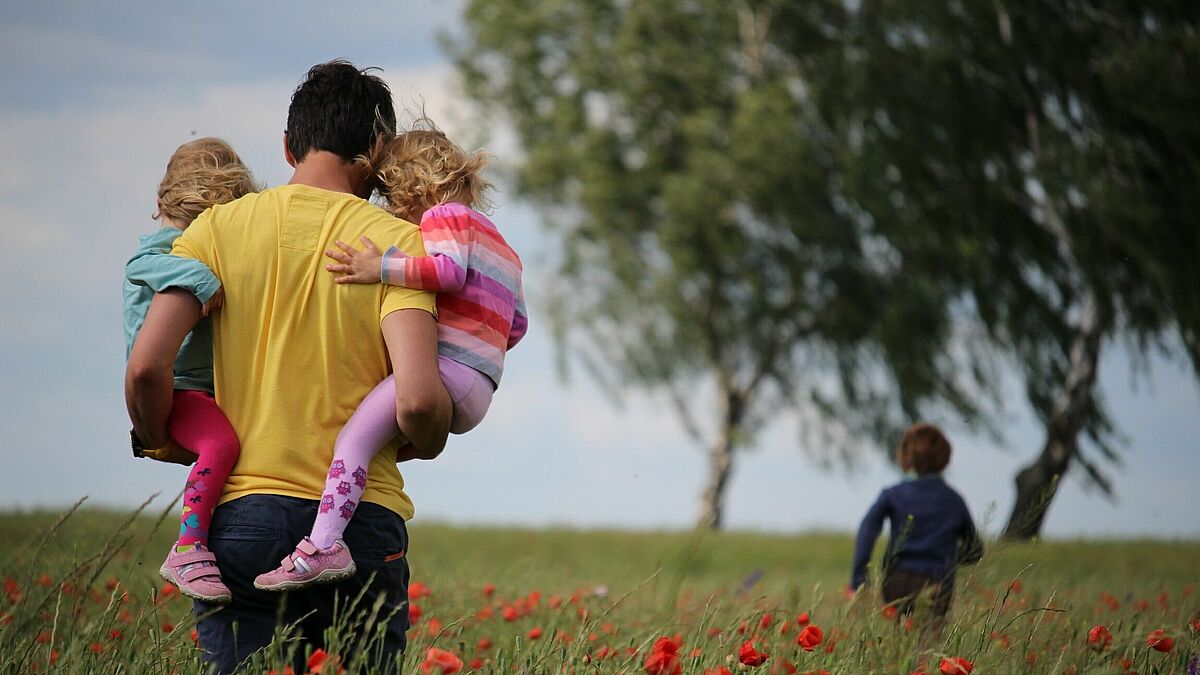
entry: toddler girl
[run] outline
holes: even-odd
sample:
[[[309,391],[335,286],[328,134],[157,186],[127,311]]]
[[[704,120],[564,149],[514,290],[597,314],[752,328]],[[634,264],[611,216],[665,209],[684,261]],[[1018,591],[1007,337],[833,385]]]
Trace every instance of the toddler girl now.
[[[219,306],[223,298],[220,282],[203,263],[169,255],[173,243],[201,212],[214,205],[225,203],[257,190],[252,174],[229,145],[217,138],[201,138],[180,146],[171,157],[157,193],[157,214],[165,225],[156,232],[143,236],[133,257],[126,263],[123,310],[127,360],[155,293],[176,286],[196,295],[205,316],[185,339],[174,364],[174,396],[167,429],[173,442],[188,452],[180,452],[178,448],[148,450],[133,436],[133,454],[193,465],[185,487],[179,537],[159,572],[189,597],[214,603],[229,603],[231,596],[207,547],[208,527],[223,485],[239,454],[237,435],[213,398],[213,364],[211,324],[207,318],[209,310]]]
[[[483,153],[466,153],[436,129],[405,132],[390,140],[372,162],[389,213],[414,222],[419,219],[427,257],[409,257],[394,247],[383,253],[369,239],[363,238],[364,250],[359,251],[338,240],[340,251],[325,252],[341,264],[327,266],[340,283],[384,283],[437,292],[439,373],[454,405],[450,433],[463,434],[476,426],[483,418],[501,378],[505,353],[522,338],[528,328],[521,284],[522,263],[491,221],[472,207],[484,205],[483,192],[491,186],[480,175],[486,163]],[[256,577],[255,587],[265,590],[290,590],[354,575],[355,563],[341,537],[364,492],[369,461],[379,449],[398,434],[394,377],[405,375],[399,372],[381,382],[363,401],[338,436],[313,530],[275,570]]]

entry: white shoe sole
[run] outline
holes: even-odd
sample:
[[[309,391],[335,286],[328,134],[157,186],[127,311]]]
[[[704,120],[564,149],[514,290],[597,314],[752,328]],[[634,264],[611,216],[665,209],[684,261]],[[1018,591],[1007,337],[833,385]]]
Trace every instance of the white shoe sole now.
[[[356,567],[353,563],[346,568],[328,569],[324,570],[314,578],[302,581],[283,581],[272,585],[262,584],[256,579],[253,586],[260,590],[266,591],[279,592],[302,589],[314,585],[339,581],[352,577],[356,572]]]
[[[207,596],[193,591],[182,585],[175,579],[168,566],[164,563],[159,569],[159,573],[162,578],[168,582],[176,586],[180,593],[193,599],[216,604],[226,604],[230,603],[232,599],[231,594],[227,593],[213,596]]]

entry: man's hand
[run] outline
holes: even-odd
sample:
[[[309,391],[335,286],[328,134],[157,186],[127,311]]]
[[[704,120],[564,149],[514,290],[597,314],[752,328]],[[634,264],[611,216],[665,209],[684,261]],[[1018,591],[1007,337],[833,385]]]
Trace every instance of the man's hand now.
[[[223,286],[221,286],[210,298],[207,302],[203,303],[201,307],[201,315],[206,318],[210,313],[210,312],[223,306],[225,295]]]
[[[390,313],[383,319],[381,327],[393,367],[397,391],[397,425],[413,447],[401,452],[404,459],[433,459],[444,449],[454,406],[442,382],[438,366],[437,337],[437,325],[431,313],[416,309],[405,309]]]
[[[434,459],[441,454],[441,449],[436,452],[428,451],[421,451],[411,444],[406,442],[398,449],[396,462],[400,463],[415,460],[429,460]]]
[[[364,246],[364,250],[358,251],[340,240],[334,241],[342,252],[326,250],[324,255],[342,263],[335,265],[327,265],[326,269],[331,272],[342,274],[334,279],[336,283],[358,283],[365,284],[381,282],[381,264],[382,254],[379,248],[367,236],[361,236],[360,240]]]

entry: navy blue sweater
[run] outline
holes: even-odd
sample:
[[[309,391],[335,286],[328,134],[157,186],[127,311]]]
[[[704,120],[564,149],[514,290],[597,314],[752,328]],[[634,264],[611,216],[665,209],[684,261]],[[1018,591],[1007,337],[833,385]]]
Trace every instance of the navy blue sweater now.
[[[928,575],[936,579],[952,580],[956,565],[977,562],[982,554],[982,547],[968,509],[962,497],[935,473],[899,483],[883,490],[863,519],[857,535],[851,587],[856,589],[866,581],[866,570],[875,542],[879,535],[885,518],[890,522],[888,549],[884,559],[884,569],[901,569]]]

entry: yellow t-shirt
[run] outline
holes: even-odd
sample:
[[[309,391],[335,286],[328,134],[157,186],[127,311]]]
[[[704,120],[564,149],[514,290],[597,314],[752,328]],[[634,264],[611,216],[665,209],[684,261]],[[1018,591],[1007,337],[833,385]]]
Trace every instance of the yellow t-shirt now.
[[[365,395],[390,372],[390,362],[379,324],[388,313],[411,308],[434,313],[433,293],[380,284],[336,284],[324,265],[333,262],[322,254],[338,240],[357,245],[364,234],[384,249],[393,245],[411,255],[424,255],[419,229],[352,195],[301,185],[287,185],[252,194],[202,213],[175,243],[172,254],[203,261],[221,281],[225,291],[225,305],[213,314],[215,398],[237,432],[242,452],[221,493],[221,504],[248,494],[275,494],[320,500],[337,435]],[[397,446],[393,441],[372,459],[364,500],[384,506],[407,520],[414,512],[395,462]]]

